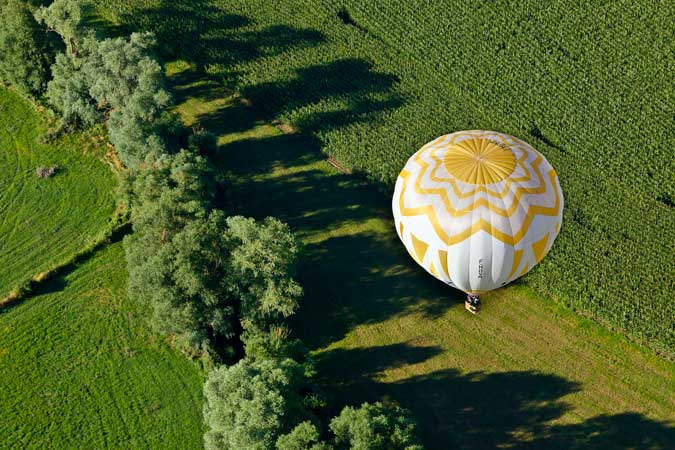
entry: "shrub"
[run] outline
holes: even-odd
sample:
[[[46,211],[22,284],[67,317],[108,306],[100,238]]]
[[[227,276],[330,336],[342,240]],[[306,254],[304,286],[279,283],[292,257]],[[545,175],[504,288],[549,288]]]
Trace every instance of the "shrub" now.
[[[40,167],[36,168],[36,174],[38,177],[47,179],[53,176],[59,168],[58,166],[52,166],[50,167]]]
[[[415,434],[415,423],[407,411],[398,407],[388,407],[379,402],[374,404],[364,403],[357,409],[349,406],[344,408],[338,417],[334,418],[329,425],[335,436],[336,450],[423,450]]]

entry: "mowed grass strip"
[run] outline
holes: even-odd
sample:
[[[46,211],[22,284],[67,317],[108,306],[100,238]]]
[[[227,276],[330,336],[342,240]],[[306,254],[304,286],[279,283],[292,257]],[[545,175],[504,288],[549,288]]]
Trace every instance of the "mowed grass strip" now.
[[[3,175],[0,179],[0,289],[0,298],[23,282],[68,260],[79,250],[96,239],[106,228],[115,207],[113,192],[116,183],[115,176],[102,159],[105,149],[104,142],[91,132],[79,133],[62,137],[48,144],[41,144],[37,141],[46,130],[46,120],[29,102],[10,90],[0,87],[0,165]],[[58,166],[56,173],[49,180],[36,176],[36,168]]]
[[[365,400],[390,399],[411,409],[420,422],[426,446],[431,449],[466,448],[578,448],[589,449],[670,448],[675,440],[675,366],[642,348],[518,284],[485,295],[483,312],[476,317],[463,310],[463,294],[444,286],[416,265],[397,240],[388,199],[357,178],[340,174],[321,157],[314,138],[285,134],[256,116],[237,96],[209,81],[179,65],[169,66],[181,101],[177,108],[188,125],[209,123],[221,142],[222,166],[232,184],[227,197],[229,211],[258,217],[277,216],[291,224],[306,246],[298,276],[306,292],[294,332],[312,347],[324,385],[339,403],[357,404]]]
[[[173,449],[182,450],[202,448],[201,388],[203,380],[199,367],[171,349],[163,340],[147,331],[143,311],[127,299],[125,259],[121,243],[115,243],[100,251],[62,277],[51,280],[41,287],[37,295],[0,312],[0,448],[9,450],[48,449]]]

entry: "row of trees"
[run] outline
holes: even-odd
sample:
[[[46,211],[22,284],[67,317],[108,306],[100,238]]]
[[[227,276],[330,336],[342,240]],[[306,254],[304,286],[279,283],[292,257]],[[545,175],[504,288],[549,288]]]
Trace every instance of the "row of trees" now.
[[[168,111],[172,99],[165,86],[163,70],[153,52],[155,41],[151,33],[134,33],[125,38],[105,39],[84,24],[80,1],[60,0],[34,10],[18,0],[0,0],[6,26],[0,32],[0,79],[27,94],[41,98],[60,113],[59,131],[67,131],[101,122],[125,167],[119,197],[129,208],[134,232],[124,240],[129,276],[128,297],[147,306],[150,324],[157,332],[173,337],[178,348],[191,357],[200,357],[211,370],[204,386],[204,419],[208,427],[204,442],[207,450],[380,450],[419,450],[413,422],[406,411],[378,403],[345,408],[335,418],[327,418],[328,405],[312,381],[315,369],[301,342],[291,338],[287,318],[296,312],[303,291],[293,278],[301,248],[288,226],[271,217],[259,222],[239,216],[229,217],[215,206],[216,184],[207,144],[215,140],[203,132],[190,135]]]
[[[222,366],[211,372],[204,387],[206,402],[204,409],[205,422],[209,429],[205,435],[205,450],[422,450],[415,433],[415,424],[407,411],[379,403],[373,404],[365,403],[359,408],[345,407],[339,415],[327,421],[325,417],[326,404],[310,383],[313,369],[310,361],[299,362],[293,358],[268,356],[260,358],[248,356],[232,366]]]
[[[126,183],[134,231],[125,241],[130,278],[129,289],[130,297],[150,305],[152,324],[157,331],[176,336],[180,348],[192,356],[202,355],[221,362],[231,361],[241,355],[241,343],[266,341],[269,334],[279,335],[284,319],[295,312],[302,290],[292,277],[299,249],[297,242],[286,225],[272,218],[259,222],[241,217],[226,217],[222,211],[213,208],[214,193],[211,168],[207,160],[194,150],[181,150],[173,155],[163,155],[152,161],[142,170],[127,172]]]
[[[82,7],[78,0],[57,0],[48,7],[41,7],[32,12],[30,5],[18,0],[0,0],[3,13],[3,25],[0,29],[0,80],[12,85],[25,94],[43,98],[61,114],[59,131],[65,131],[105,121],[109,140],[115,147],[121,160],[127,167],[137,168],[148,155],[159,156],[167,151],[163,137],[176,127],[175,117],[165,111],[171,98],[163,86],[163,69],[152,53],[155,38],[149,33],[135,33],[126,38],[100,39],[94,30],[84,25]]]

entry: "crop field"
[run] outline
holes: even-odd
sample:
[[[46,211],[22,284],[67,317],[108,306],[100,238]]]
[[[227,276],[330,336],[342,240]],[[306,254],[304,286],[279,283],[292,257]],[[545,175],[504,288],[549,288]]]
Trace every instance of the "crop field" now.
[[[232,213],[252,214],[259,218],[272,215],[287,221],[306,246],[299,274],[305,293],[294,327],[295,333],[312,348],[325,388],[338,403],[357,404],[365,400],[393,399],[411,409],[420,424],[426,448],[595,449],[629,450],[637,448],[668,449],[675,440],[675,396],[675,365],[540,296],[522,282],[486,295],[483,314],[474,317],[464,311],[461,295],[450,291],[415,265],[400,244],[393,229],[387,197],[354,176],[340,174],[323,159],[313,137],[284,134],[258,117],[238,96],[178,64],[171,64],[169,68],[179,104],[177,109],[188,126],[202,125],[218,135],[223,167],[232,183],[228,204]]]
[[[83,133],[63,137],[45,146],[37,141],[46,128],[44,117],[29,103],[11,91],[0,87],[0,167],[3,175],[0,180],[0,298],[30,278],[68,260],[79,250],[96,239],[107,227],[115,206],[112,192],[115,185],[115,176],[102,160],[103,145],[91,134]],[[38,178],[35,168],[59,166],[55,175],[48,179]]]
[[[272,4],[261,0],[141,1],[106,0],[99,2],[101,13],[111,22],[131,28],[157,30],[164,54],[182,56],[201,66],[207,73],[242,92],[266,118],[286,121],[317,138],[322,150],[391,192],[396,175],[408,157],[428,140],[447,132],[464,129],[493,129],[512,134],[532,143],[558,169],[567,207],[562,232],[550,255],[524,280],[537,290],[601,322],[672,356],[675,351],[675,301],[675,183],[674,84],[675,6],[672,2],[587,2],[570,8],[568,2],[506,1],[489,2],[363,1],[332,1],[286,0]]]
[[[143,312],[127,299],[125,260],[121,243],[113,243],[58,278],[52,279],[42,286],[35,296],[0,311],[0,447],[7,450],[82,449],[202,449],[202,371],[146,329]]]

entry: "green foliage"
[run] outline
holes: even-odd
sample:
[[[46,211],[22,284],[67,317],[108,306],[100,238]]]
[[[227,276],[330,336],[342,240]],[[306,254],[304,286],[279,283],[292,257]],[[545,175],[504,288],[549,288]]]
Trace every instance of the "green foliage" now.
[[[89,94],[97,101],[99,108],[110,111],[107,125],[110,142],[114,145],[121,159],[127,166],[136,167],[150,154],[158,155],[165,151],[164,145],[160,132],[161,120],[165,115],[165,109],[171,104],[170,96],[163,86],[164,78],[162,67],[152,55],[152,49],[155,44],[154,37],[148,33],[134,33],[128,38],[107,39],[99,42],[94,53],[85,62],[82,69],[89,81]]]
[[[15,93],[0,87],[0,167],[4,176],[0,178],[0,263],[3,268],[0,272],[0,298],[31,277],[51,269],[72,258],[78,251],[94,242],[106,228],[115,208],[115,202],[111,192],[115,185],[115,177],[104,162],[105,146],[95,130],[60,137],[47,144],[38,143],[40,136],[47,131],[47,119],[28,102]],[[60,170],[49,179],[38,178],[35,171],[40,166],[59,166]]]
[[[278,438],[292,429],[307,418],[308,414],[299,391],[304,382],[304,367],[291,359],[269,359],[255,360],[243,359],[231,367],[222,366],[211,372],[204,386],[204,395],[206,402],[204,409],[204,419],[208,429],[204,437],[206,450],[266,450],[273,449]]]
[[[415,434],[415,424],[408,412],[398,407],[387,407],[380,402],[373,404],[365,403],[359,408],[345,407],[339,415],[330,422],[330,429],[335,434],[336,449],[353,450],[423,450]]]
[[[46,25],[50,31],[55,32],[60,35],[66,46],[68,55],[75,57],[79,52],[79,45],[83,39],[89,32],[83,26],[82,0],[55,0],[48,6],[43,6],[38,9],[35,14],[35,18]]]
[[[78,117],[86,126],[106,116],[109,140],[115,147],[122,162],[129,167],[136,168],[150,155],[160,155],[166,151],[160,132],[167,115],[165,110],[170,103],[170,96],[163,86],[163,71],[158,62],[153,58],[151,50],[155,42],[151,34],[134,33],[128,38],[107,39],[99,41],[90,36],[81,42],[79,55],[71,58],[59,54],[54,70],[54,79],[49,83],[48,96],[51,101],[62,113],[62,123],[73,123]]]
[[[126,274],[123,248],[118,242],[97,252],[85,261],[44,285],[35,296],[2,311],[0,317],[0,411],[2,418],[0,445],[4,450],[87,449],[110,450],[128,449],[143,450],[202,450],[202,374],[199,368],[148,331],[143,319],[146,311],[126,296]],[[82,213],[78,217],[83,220],[87,215]],[[66,237],[53,232],[56,237]]]
[[[2,19],[2,27],[0,27],[0,81],[10,84],[23,93],[33,95],[40,95],[45,88],[50,74],[49,66],[53,63],[56,51],[56,45],[48,36],[46,30],[39,26],[26,3],[19,0],[0,0],[0,15]]]
[[[309,421],[305,421],[296,426],[290,433],[279,437],[276,443],[276,450],[332,450],[331,446],[325,443],[320,442],[320,433],[316,426]]]
[[[247,330],[243,332],[241,338],[244,343],[244,351],[247,356],[254,359],[271,358],[291,358],[299,361],[307,358],[307,350],[305,345],[298,339],[289,339],[290,330],[284,325],[270,325],[266,331],[261,332],[257,330]]]
[[[213,317],[206,317],[203,310],[208,304],[219,305],[219,294],[216,277],[223,273],[190,273],[195,264],[203,264],[212,254],[200,256],[205,259],[193,261],[189,268],[175,265],[177,259],[189,261],[210,249],[195,246],[208,240],[207,236],[195,236],[194,231],[200,229],[212,230],[222,218],[215,215],[209,219],[208,210],[212,193],[203,180],[208,180],[209,168],[205,160],[188,151],[182,151],[175,155],[161,157],[150,167],[131,175],[127,181],[135,233],[125,238],[125,244],[129,274],[129,294],[131,298],[148,305],[151,312],[151,323],[158,332],[178,334],[183,347],[198,350],[209,344],[209,324]],[[220,317],[217,323],[218,329],[228,335],[232,332],[222,329],[229,324],[228,317]],[[230,309],[217,314],[233,314]],[[197,241],[189,242],[196,237]]]
[[[231,273],[238,280],[233,287],[235,295],[240,298],[241,322],[243,329],[249,333],[267,332],[271,326],[277,325],[294,313],[298,305],[298,299],[302,294],[302,289],[292,278],[295,272],[295,265],[299,251],[298,243],[287,225],[274,218],[269,217],[258,223],[254,219],[235,216],[227,219],[228,230],[225,236],[231,252]]]
[[[153,55],[154,39],[152,33],[133,33],[127,38],[97,39],[94,31],[82,25],[82,4],[73,0],[58,0],[47,7],[41,8],[35,16],[59,34],[68,46],[68,53],[58,55],[53,71],[53,78],[48,87],[47,98],[62,114],[62,125],[67,126],[90,125],[105,118],[109,140],[115,147],[121,161],[128,167],[136,168],[150,155],[158,156],[167,151],[162,135],[163,129],[171,119],[166,109],[171,103],[170,96],[163,86],[164,78],[163,69]]]
[[[286,121],[317,136],[327,154],[335,156],[344,166],[363,172],[389,192],[407,158],[429,140],[452,131],[477,128],[503,131],[533,143],[558,170],[567,205],[562,231],[552,251],[524,281],[566,304],[671,354],[675,345],[675,303],[671,301],[675,280],[675,215],[667,200],[675,191],[672,127],[674,58],[675,28],[671,26],[675,5],[624,0],[601,4],[589,2],[571,7],[567,1],[480,2],[376,1],[285,0],[275,9],[263,0],[177,2],[104,0],[97,3],[106,16],[131,28],[156,30],[159,41],[218,78],[228,80],[269,117]],[[207,22],[208,34],[199,32]]]
[[[248,357],[229,367],[223,366],[211,372],[204,386],[204,419],[208,429],[205,435],[205,450],[265,450],[275,448],[279,450],[392,450],[422,450],[415,435],[415,425],[406,410],[377,403],[373,405],[365,403],[359,408],[345,407],[339,416],[330,421],[330,429],[334,435],[333,443],[321,439],[321,434],[315,423],[317,419],[308,409],[311,400],[307,394],[308,365],[299,363],[292,359],[267,358],[255,359]]]
[[[90,126],[102,120],[103,116],[101,111],[97,108],[96,101],[89,94],[89,80],[86,73],[80,70],[72,58],[61,53],[56,56],[56,60],[52,67],[52,80],[48,83],[47,98],[51,104],[61,113],[61,124],[70,124],[74,127],[83,126]]]
[[[125,239],[130,276],[129,291],[131,297],[149,305],[152,312],[152,323],[157,331],[167,334],[176,334],[182,347],[192,354],[211,349],[216,341],[223,342],[219,350],[231,354],[234,350],[232,340],[241,328],[246,332],[246,337],[269,333],[283,325],[283,320],[295,311],[302,290],[292,278],[298,246],[288,227],[275,219],[269,218],[260,223],[241,217],[226,218],[221,211],[210,211],[213,193],[209,185],[210,171],[205,159],[190,151],[184,150],[173,156],[164,155],[150,166],[132,175],[127,182],[135,233]]]

